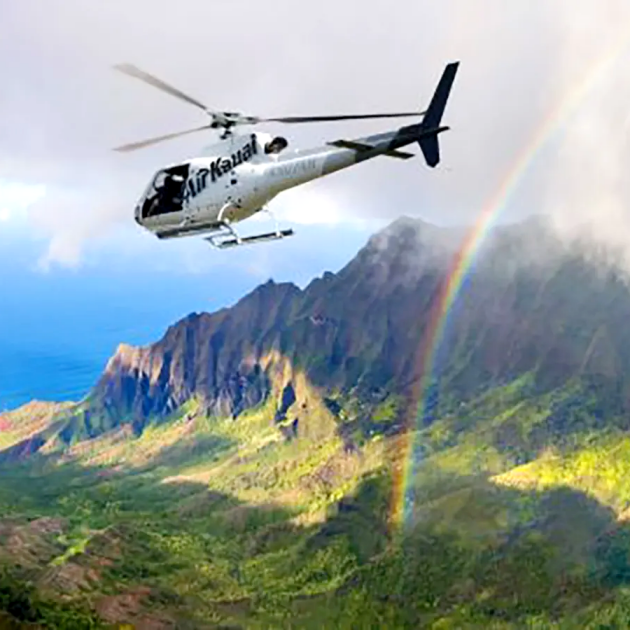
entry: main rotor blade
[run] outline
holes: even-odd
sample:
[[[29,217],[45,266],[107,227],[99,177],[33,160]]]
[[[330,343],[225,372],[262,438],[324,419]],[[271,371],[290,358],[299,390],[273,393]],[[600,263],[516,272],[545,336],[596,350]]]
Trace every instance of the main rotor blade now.
[[[207,129],[212,129],[211,125],[207,125],[197,128],[156,137],[142,141],[124,145],[113,149],[114,150],[120,152],[127,152],[146,147],[163,141],[193,133]]]
[[[355,115],[312,116],[285,117],[273,118],[265,118],[257,119],[261,122],[303,123],[312,122],[320,122],[331,121],[364,119],[387,118],[421,116],[427,112],[422,112],[396,113],[375,114]]]
[[[211,114],[211,111],[202,103],[178,90],[170,85],[131,64],[121,64],[115,65],[114,68],[123,73],[140,80],[184,101],[196,106],[206,112]]]

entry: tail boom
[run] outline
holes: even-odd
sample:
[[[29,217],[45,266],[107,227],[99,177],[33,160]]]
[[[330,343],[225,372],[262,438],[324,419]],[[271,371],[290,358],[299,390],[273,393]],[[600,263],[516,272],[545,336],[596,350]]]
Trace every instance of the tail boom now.
[[[269,171],[270,176],[276,180],[277,192],[338,171],[379,156],[409,159],[413,155],[399,149],[417,142],[428,166],[435,167],[440,161],[439,134],[449,130],[448,126],[441,125],[443,115],[458,68],[459,62],[448,63],[444,70],[425,115],[421,122],[391,131],[351,140],[342,139],[327,143],[326,147],[303,151],[298,154],[287,154],[279,159]],[[306,164],[313,166],[306,170]]]

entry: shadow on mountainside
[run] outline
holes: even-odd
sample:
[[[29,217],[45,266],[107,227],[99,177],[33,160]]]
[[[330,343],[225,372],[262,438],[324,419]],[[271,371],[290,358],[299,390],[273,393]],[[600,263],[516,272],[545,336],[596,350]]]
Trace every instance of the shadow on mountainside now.
[[[345,498],[307,543],[310,548],[324,549],[338,539],[344,539],[358,566],[342,587],[313,601],[294,601],[292,612],[305,622],[300,627],[383,627],[406,628],[430,627],[437,620],[447,618],[454,627],[485,627],[502,621],[509,627],[520,627],[535,618],[546,623],[561,619],[577,628],[590,627],[597,620],[614,624],[606,627],[626,627],[630,618],[630,601],[624,601],[616,588],[630,583],[630,525],[618,522],[614,512],[586,494],[564,487],[538,493],[496,486],[490,480],[451,478],[446,493],[423,503],[421,494],[411,517],[400,531],[387,530],[386,521],[389,509],[388,483],[384,477],[365,481],[354,498]]]
[[[137,469],[137,473],[162,468],[174,468],[183,464],[190,466],[196,462],[202,460],[207,462],[217,458],[226,451],[238,444],[237,440],[217,435],[193,435],[163,448],[150,459],[147,464]]]

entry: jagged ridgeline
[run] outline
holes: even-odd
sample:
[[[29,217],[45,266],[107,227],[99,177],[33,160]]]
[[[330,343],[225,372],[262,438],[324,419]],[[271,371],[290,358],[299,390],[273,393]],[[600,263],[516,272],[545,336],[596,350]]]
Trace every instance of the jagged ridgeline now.
[[[442,229],[411,219],[401,219],[374,237],[339,274],[327,273],[302,290],[292,284],[269,281],[231,307],[212,314],[193,314],[169,328],[163,339],[145,349],[121,345],[90,396],[85,417],[86,429],[92,436],[99,427],[90,425],[90,410],[105,411],[110,423],[131,421],[139,430],[149,418],[171,413],[193,398],[199,399],[211,415],[234,416],[265,401],[275,387],[278,392],[291,385],[291,377],[281,365],[285,361],[325,393],[355,394],[360,400],[384,400],[389,395],[408,395],[423,368],[423,353],[435,303],[448,275],[462,235],[459,231]],[[592,378],[593,384],[628,374],[630,334],[626,333],[629,298],[623,279],[567,251],[537,219],[527,223],[498,230],[477,259],[476,268],[454,308],[430,375],[440,383],[440,403],[458,403],[531,372],[540,391],[557,387],[573,377]]]
[[[0,607],[12,621],[46,624],[57,614],[69,628],[128,622],[146,628],[417,627],[627,627],[630,608],[624,587],[630,577],[630,535],[624,521],[630,504],[629,424],[630,292],[623,272],[580,244],[566,245],[540,218],[496,229],[487,239],[445,320],[443,296],[466,233],[403,217],[375,235],[345,268],[317,279],[303,290],[290,283],[266,282],[232,306],[210,314],[192,314],[168,328],[163,338],[142,349],[122,344],[85,400],[61,405],[35,403],[0,417],[0,566]]]

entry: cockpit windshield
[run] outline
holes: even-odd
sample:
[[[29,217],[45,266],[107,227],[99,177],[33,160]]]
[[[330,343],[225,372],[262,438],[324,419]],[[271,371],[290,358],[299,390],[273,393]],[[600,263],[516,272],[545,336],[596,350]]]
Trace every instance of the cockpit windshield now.
[[[189,169],[189,164],[184,164],[159,171],[155,176],[142,208],[142,218],[146,218],[173,212],[177,212],[182,210],[185,185],[188,177]]]

